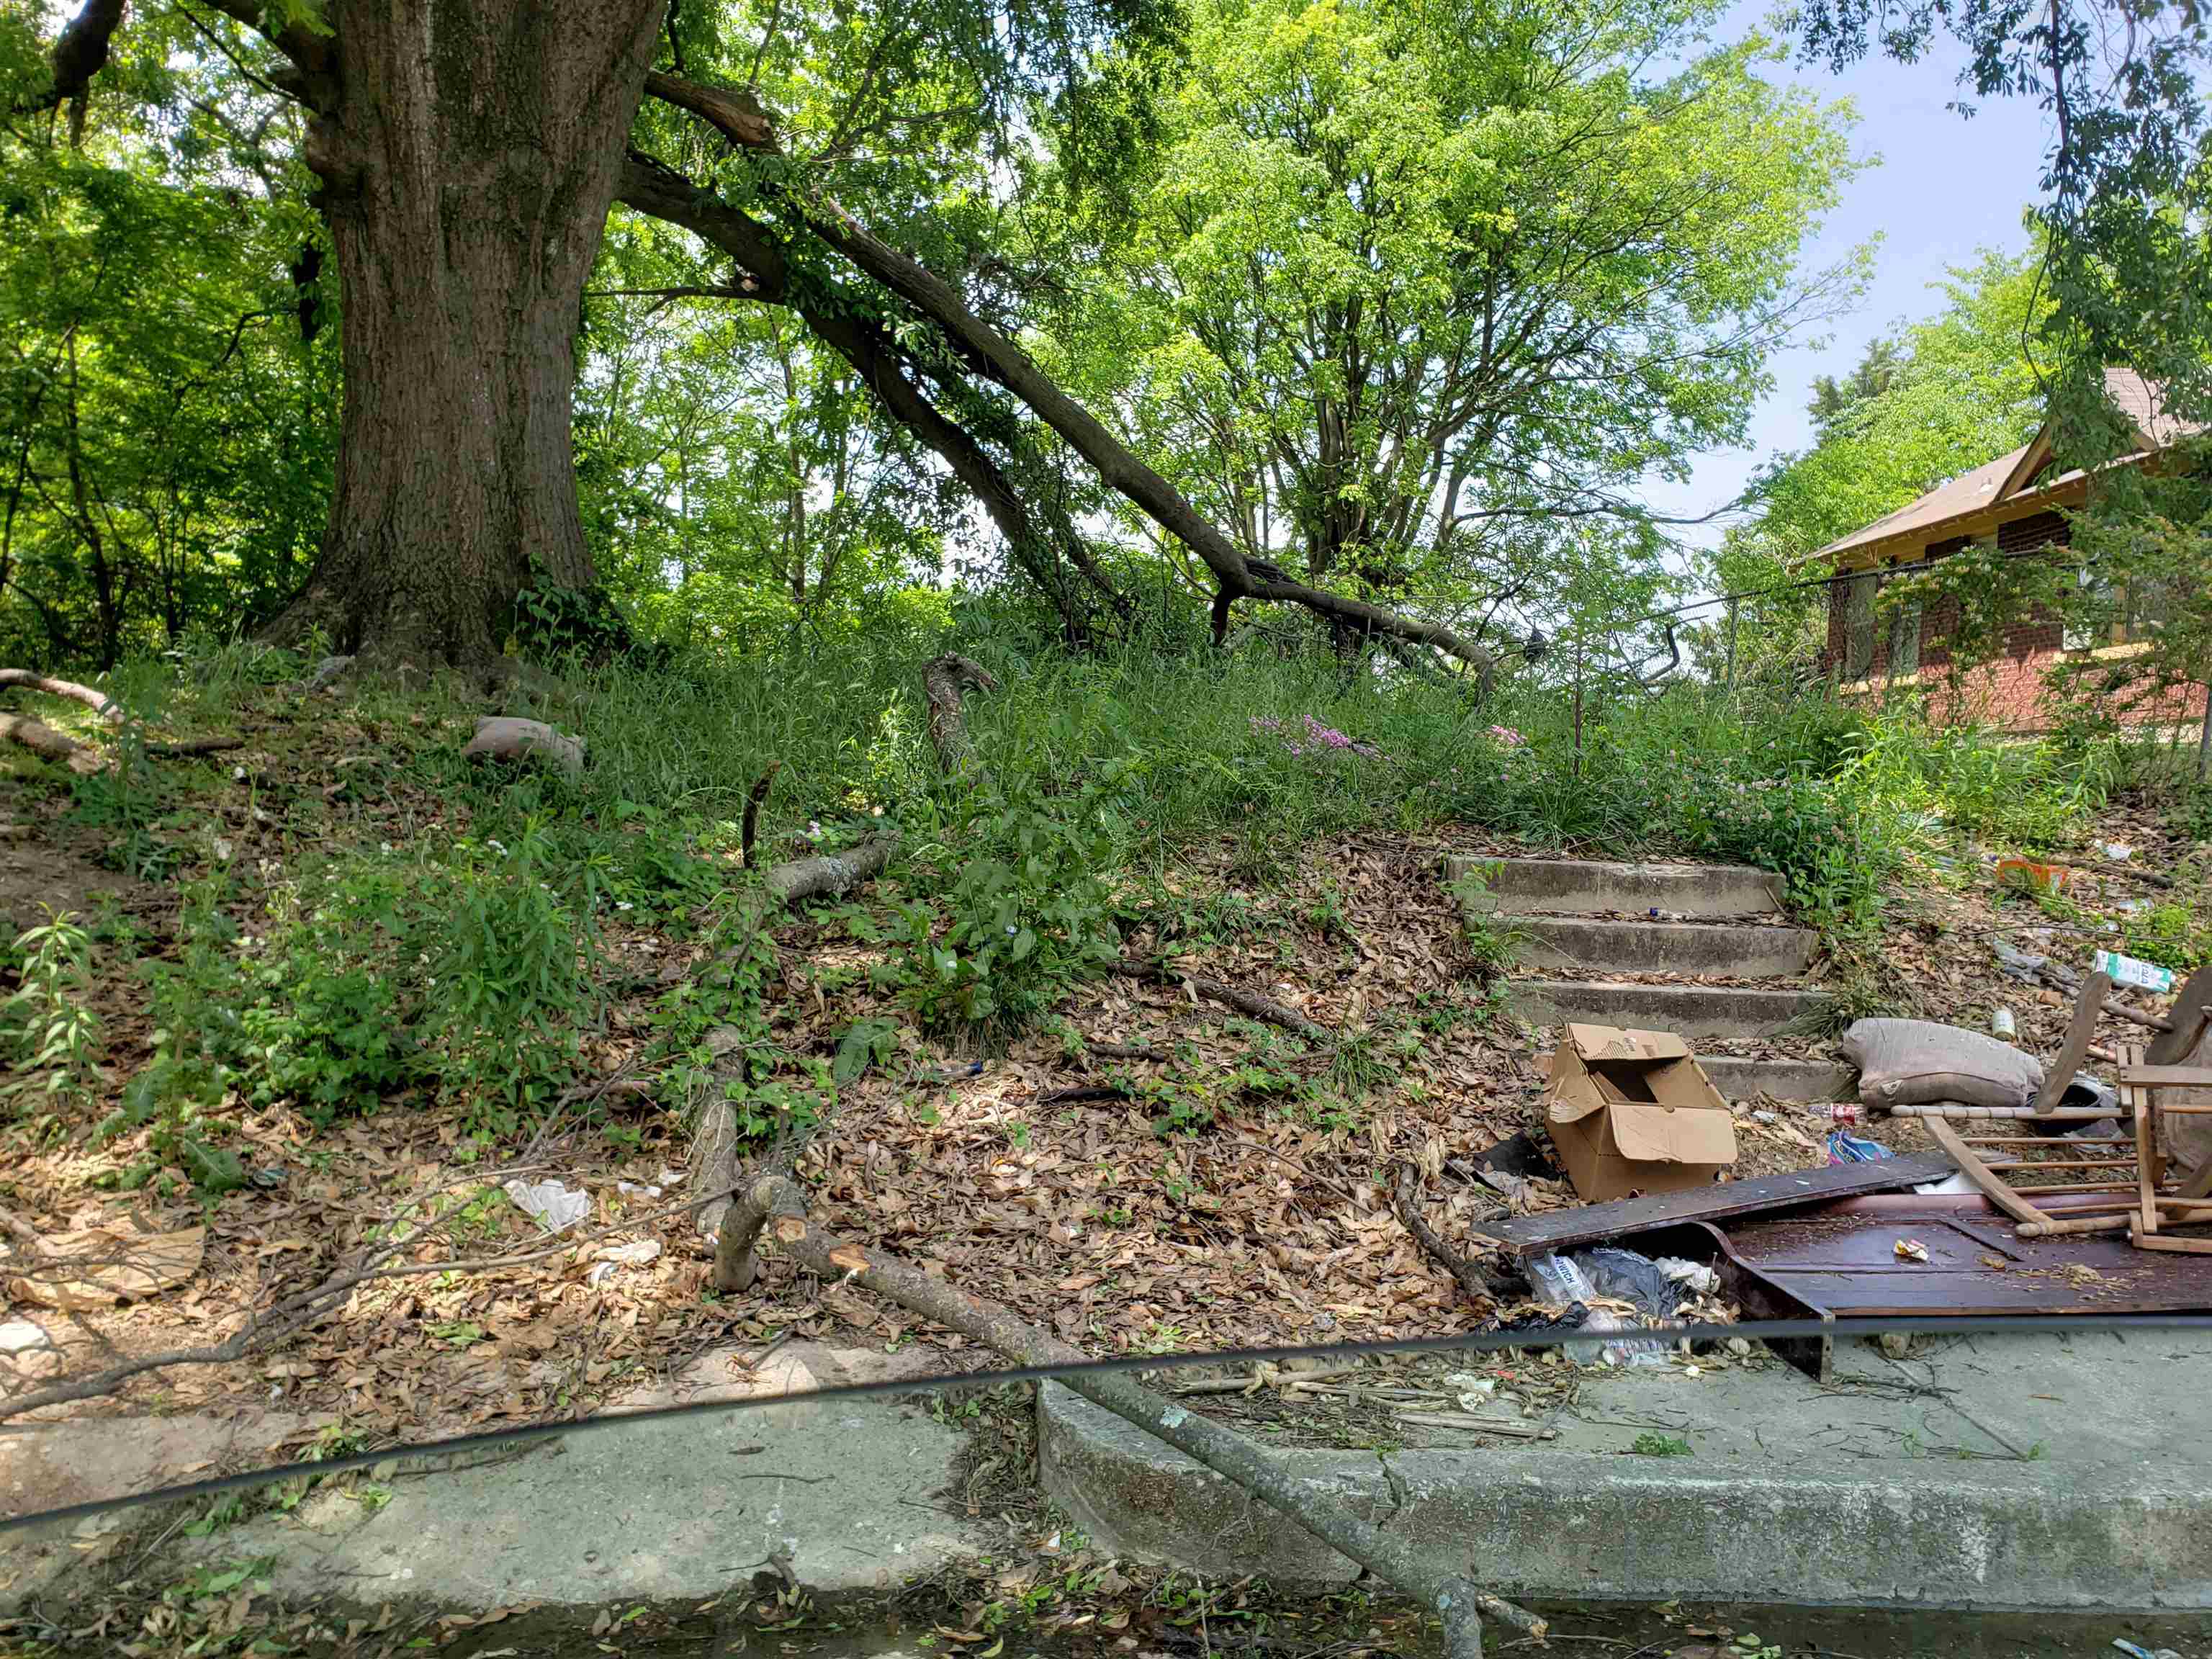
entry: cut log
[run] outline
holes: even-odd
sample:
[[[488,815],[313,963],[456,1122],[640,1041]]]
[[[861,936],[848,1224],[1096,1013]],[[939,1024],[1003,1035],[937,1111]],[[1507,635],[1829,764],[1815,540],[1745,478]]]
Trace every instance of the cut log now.
[[[47,759],[64,763],[72,772],[85,776],[103,770],[108,763],[106,758],[97,750],[30,716],[0,713],[0,741],[11,741]]]

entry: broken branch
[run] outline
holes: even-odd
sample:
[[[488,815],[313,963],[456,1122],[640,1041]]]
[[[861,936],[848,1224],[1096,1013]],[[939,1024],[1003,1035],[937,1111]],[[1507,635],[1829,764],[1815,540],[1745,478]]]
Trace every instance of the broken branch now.
[[[122,720],[125,711],[106,693],[82,684],[36,674],[29,671],[16,669],[0,669],[0,689],[15,688],[34,690],[59,698],[74,700],[94,710],[111,723]]]
[[[815,855],[792,860],[771,868],[763,880],[763,891],[776,907],[784,907],[817,896],[838,896],[876,876],[886,866],[900,840],[897,826],[889,825],[842,854]]]
[[[106,759],[97,750],[30,716],[0,713],[0,741],[13,741],[46,759],[64,762],[72,771],[82,775],[100,772],[107,764]]]
[[[772,785],[782,763],[780,759],[774,759],[750,790],[742,815],[740,858],[741,868],[752,868],[758,816],[769,793]]]
[[[928,708],[927,721],[930,738],[941,769],[948,776],[960,775],[974,765],[973,750],[965,726],[963,693],[967,689],[997,690],[999,683],[990,673],[971,659],[957,653],[949,653],[926,664],[922,674]]]
[[[1313,1041],[1328,1041],[1331,1032],[1287,1006],[1263,995],[1218,981],[1182,974],[1164,963],[1122,961],[1110,969],[1117,975],[1188,989],[1197,996],[1219,1002],[1253,1019],[1277,1026]]]
[[[1454,1252],[1419,1215],[1414,1168],[1411,1164],[1401,1164],[1395,1186],[1395,1207],[1401,1219],[1422,1249],[1448,1271],[1472,1300],[1493,1300],[1510,1294],[1517,1287],[1512,1279],[1490,1274],[1470,1260]]]

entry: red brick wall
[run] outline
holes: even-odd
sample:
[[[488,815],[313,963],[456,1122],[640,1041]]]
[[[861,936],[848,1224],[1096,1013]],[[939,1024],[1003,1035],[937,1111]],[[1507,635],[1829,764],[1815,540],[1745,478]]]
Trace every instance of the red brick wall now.
[[[1958,622],[1958,602],[1947,596],[1930,604],[1922,617],[1919,688],[1928,696],[1930,713],[1939,720],[1982,723],[2025,730],[2046,729],[2053,716],[2045,674],[2064,656],[2063,623],[2051,615],[2026,621],[2008,631],[2003,656],[1953,679],[1946,670],[1950,659],[1949,636]],[[2068,523],[2059,514],[2045,513],[2010,521],[1998,527],[1998,550],[2014,554],[2071,540]],[[1827,637],[1820,663],[1822,672],[1832,681],[1842,679],[1847,659],[1850,581],[1842,579],[1830,584]],[[2177,724],[2203,719],[2206,696],[2202,688],[2180,688],[2123,714],[2128,723]],[[1857,695],[1881,699],[1888,671],[1888,621],[1877,611],[1870,690]],[[1929,545],[1923,557],[1936,559],[1966,544],[1961,538]]]

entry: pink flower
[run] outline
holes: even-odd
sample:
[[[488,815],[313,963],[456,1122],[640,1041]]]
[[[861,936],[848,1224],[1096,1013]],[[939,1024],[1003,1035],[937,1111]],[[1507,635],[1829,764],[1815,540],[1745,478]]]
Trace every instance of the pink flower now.
[[[1488,729],[1488,733],[1492,739],[1502,746],[1511,748],[1523,746],[1527,742],[1525,736],[1516,729],[1493,723]]]

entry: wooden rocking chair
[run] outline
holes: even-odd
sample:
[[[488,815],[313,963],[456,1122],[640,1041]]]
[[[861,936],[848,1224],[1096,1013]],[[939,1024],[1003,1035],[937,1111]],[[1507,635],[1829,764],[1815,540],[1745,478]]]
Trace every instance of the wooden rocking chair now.
[[[2106,1007],[2112,983],[2103,973],[2093,974],[2082,988],[2066,1037],[2032,1110],[2002,1127],[2119,1116],[2120,1133],[2064,1140],[2032,1133],[1962,1135],[1938,1115],[1922,1118],[1932,1137],[1989,1200],[2019,1224],[2022,1237],[2125,1231],[2139,1248],[2212,1255],[2212,1239],[2180,1238],[2160,1232],[2160,1226],[2212,1223],[2212,1158],[2179,1191],[2166,1192],[2166,1163],[2160,1132],[2161,1114],[2212,1114],[2212,1103],[2160,1101],[2165,1090],[2212,1090],[2212,1069],[2177,1063],[2194,1051],[2212,1017],[2212,969],[2201,969],[2184,984],[2169,1016],[2160,1020],[2116,1006],[2112,1012],[2162,1028],[2148,1050],[2134,1044],[2119,1049],[2118,1112],[2058,1105],[2087,1055],[2096,1021]],[[2074,1200],[2057,1216],[2035,1201],[2063,1194]],[[2029,1183],[2025,1177],[2054,1173],[2062,1180]],[[2038,1158],[2037,1151],[2063,1152],[2063,1158]]]

